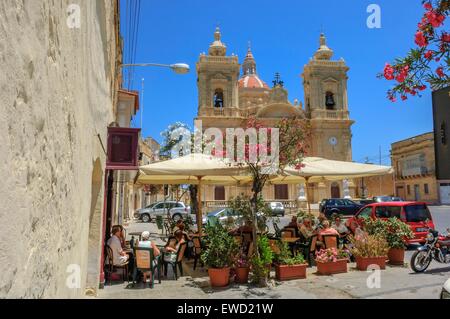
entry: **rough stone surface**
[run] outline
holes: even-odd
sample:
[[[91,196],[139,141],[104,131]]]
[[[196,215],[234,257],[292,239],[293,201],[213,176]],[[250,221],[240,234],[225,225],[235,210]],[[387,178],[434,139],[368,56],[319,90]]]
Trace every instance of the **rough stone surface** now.
[[[42,1],[6,0],[0,2],[0,120],[0,181],[0,297],[48,298],[59,297],[77,297],[83,294],[87,276],[89,223],[98,223],[98,215],[90,215],[101,190],[102,176],[102,164],[106,160],[97,133],[105,144],[107,125],[113,121],[113,87],[115,55],[115,44],[113,0],[79,1],[81,17],[81,29],[69,29],[67,23],[67,8],[73,1],[50,0]],[[79,265],[81,270],[81,289],[69,289],[66,285],[67,267],[72,264]],[[92,234],[99,244],[100,233]],[[93,182],[97,188],[90,189]]]

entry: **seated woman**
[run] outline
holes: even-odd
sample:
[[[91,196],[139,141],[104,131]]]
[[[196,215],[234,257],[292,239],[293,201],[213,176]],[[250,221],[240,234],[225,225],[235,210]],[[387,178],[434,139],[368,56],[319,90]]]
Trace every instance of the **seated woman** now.
[[[167,262],[175,262],[177,257],[178,250],[181,244],[185,242],[184,235],[183,237],[183,233],[180,229],[175,232],[174,238],[170,239],[164,248],[164,261]]]
[[[185,241],[189,241],[193,239],[191,237],[185,230],[185,225],[186,224],[182,223],[178,225],[178,229],[175,231],[174,232],[174,236],[177,231],[181,231],[184,237]]]
[[[154,257],[156,257],[160,255],[160,251],[158,247],[156,246],[154,242],[150,241],[150,232],[146,231],[144,231],[141,236],[142,240],[138,242],[138,247],[147,248],[152,248]],[[148,282],[147,281],[147,276],[151,277],[151,273],[150,272],[146,272],[142,275],[144,275],[144,283]],[[157,262],[155,258],[152,262],[154,263],[153,265],[155,266]]]
[[[325,220],[322,225],[323,227],[318,233],[318,237],[317,246],[320,248],[324,248],[325,246],[323,238],[324,235],[334,235],[339,236],[339,234],[335,229],[330,227],[330,222],[327,220]]]
[[[336,217],[334,223],[332,224],[332,228],[336,230],[339,234],[340,238],[346,238],[350,233],[349,229],[348,229],[342,221],[340,217]]]
[[[324,222],[328,220],[325,214],[324,213],[320,213],[316,221],[316,228],[319,229],[323,229],[324,227]]]

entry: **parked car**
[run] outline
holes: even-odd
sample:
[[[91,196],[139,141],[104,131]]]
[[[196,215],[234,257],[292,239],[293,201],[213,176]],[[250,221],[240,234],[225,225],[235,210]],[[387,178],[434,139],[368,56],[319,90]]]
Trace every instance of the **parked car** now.
[[[168,211],[172,219],[177,220],[181,218],[185,218],[191,214],[191,209],[182,202],[170,201],[166,201],[164,202],[157,202],[150,205],[144,208],[138,209],[134,214],[134,218],[140,220],[147,223],[150,222],[158,216],[167,217]]]
[[[284,205],[280,202],[270,202],[269,205],[270,211],[271,209],[272,216],[279,216],[284,217],[285,215],[285,209]]]
[[[226,224],[230,218],[234,222],[235,222],[242,216],[237,212],[236,212],[230,208],[221,208],[207,214],[207,215],[203,220],[203,224],[205,225],[209,223],[210,225],[214,225],[216,222],[220,222],[222,224]]]
[[[213,226],[216,222],[220,222],[221,224],[225,224],[230,221],[234,223],[238,223],[242,217],[240,213],[235,211],[228,207],[224,207],[226,208],[221,208],[211,212],[207,214],[207,216],[203,218],[203,225],[209,224]],[[257,218],[262,218],[262,214],[261,213],[257,213]]]
[[[424,243],[429,229],[435,229],[431,214],[425,202],[383,202],[377,203],[370,204],[361,209],[353,218],[349,219],[346,223],[353,233],[357,227],[363,225],[363,219],[369,217],[374,219],[378,218],[387,219],[393,217],[399,218],[410,226],[414,234],[414,238],[408,240],[408,244],[415,243]]]
[[[445,283],[442,289],[441,296],[440,294],[440,299],[450,299],[450,279],[448,279]]]
[[[385,202],[396,202],[403,201],[403,199],[399,197],[396,197],[384,195],[382,196],[377,196],[373,197],[373,202],[378,202],[376,203]]]
[[[352,216],[356,214],[363,206],[363,205],[357,203],[351,200],[347,199],[324,199],[319,205],[319,209],[322,214],[323,212],[328,219],[334,214],[340,214],[346,216]]]
[[[355,199],[357,200],[353,200],[357,203],[363,206],[374,203],[375,202],[371,199]]]

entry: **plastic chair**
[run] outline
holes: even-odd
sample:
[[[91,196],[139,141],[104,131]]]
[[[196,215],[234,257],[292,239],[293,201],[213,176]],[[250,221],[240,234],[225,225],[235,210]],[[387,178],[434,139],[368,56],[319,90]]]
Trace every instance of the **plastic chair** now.
[[[158,280],[161,284],[161,278],[160,263],[159,256],[155,258],[154,255],[153,248],[143,247],[137,247],[134,249],[135,257],[135,269],[133,277],[133,285],[136,280],[137,271],[147,272],[151,272],[151,288],[155,287],[154,286],[154,282],[155,272],[158,271]]]
[[[325,244],[325,249],[333,248],[338,249],[339,237],[338,235],[322,235],[324,246]]]
[[[194,264],[193,268],[195,271],[197,264],[198,260],[200,259],[200,263],[203,268],[204,265],[200,258],[202,252],[202,245],[201,241],[199,237],[193,237],[192,240],[194,244]]]

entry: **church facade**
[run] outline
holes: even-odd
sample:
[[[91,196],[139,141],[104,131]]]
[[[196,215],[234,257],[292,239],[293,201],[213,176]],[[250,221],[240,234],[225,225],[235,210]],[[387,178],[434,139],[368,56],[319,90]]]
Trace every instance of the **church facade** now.
[[[320,46],[308,63],[304,67],[301,75],[304,91],[304,105],[296,100],[292,104],[288,99],[288,93],[278,76],[271,87],[258,76],[256,60],[250,47],[241,66],[236,55],[227,55],[226,45],[222,42],[220,30],[217,28],[207,54],[201,54],[196,68],[198,77],[198,112],[196,120],[201,120],[203,130],[213,127],[221,129],[242,127],[248,117],[255,117],[268,126],[273,125],[283,118],[301,118],[308,122],[311,132],[310,151],[308,155],[338,160],[352,161],[351,127],[354,122],[349,117],[347,92],[348,68],[343,60],[333,60],[333,51],[327,46],[325,35],[320,35]],[[311,202],[319,202],[322,198],[354,196],[356,187],[352,181],[347,181],[331,183],[325,181],[308,185]],[[305,185],[266,185],[263,194],[266,200],[282,201],[294,205],[306,201]],[[204,199],[207,206],[213,207],[215,203],[222,202],[241,193],[251,193],[248,187],[226,186],[205,186]]]

